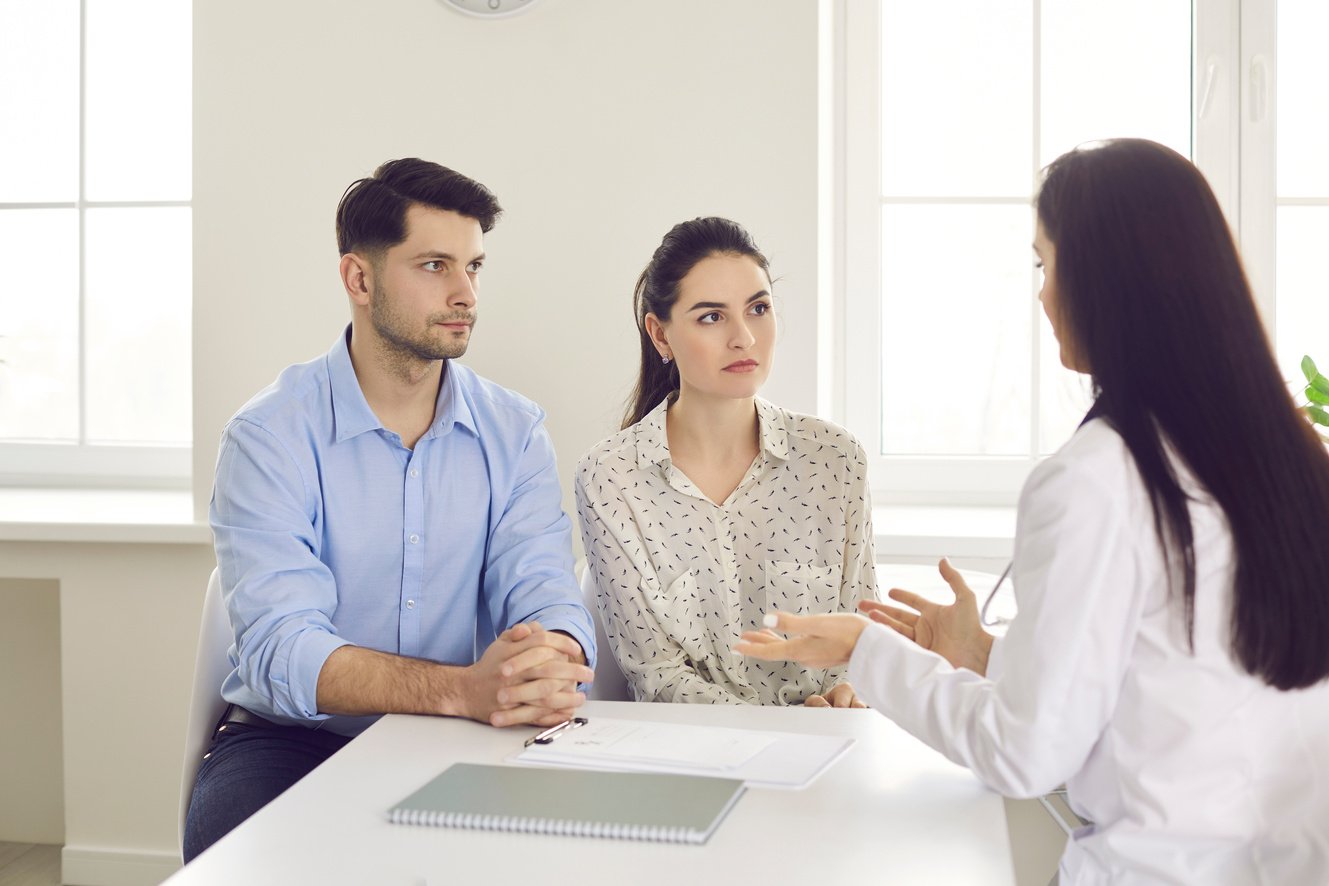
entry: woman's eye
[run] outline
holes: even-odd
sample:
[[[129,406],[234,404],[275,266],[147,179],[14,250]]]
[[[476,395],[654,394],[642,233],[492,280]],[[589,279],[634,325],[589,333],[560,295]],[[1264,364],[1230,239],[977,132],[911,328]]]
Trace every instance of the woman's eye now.
[[[699,317],[699,322],[706,324],[713,324],[719,322],[721,315],[717,312],[711,312]]]
[[[765,316],[771,309],[770,303],[758,302],[753,305],[751,309],[754,314],[758,316]]]

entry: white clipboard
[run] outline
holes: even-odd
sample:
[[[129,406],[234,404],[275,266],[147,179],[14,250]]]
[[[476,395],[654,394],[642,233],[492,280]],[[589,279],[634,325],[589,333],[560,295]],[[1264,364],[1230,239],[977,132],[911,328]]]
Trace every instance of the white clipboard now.
[[[855,739],[846,737],[676,724],[594,717],[575,727],[561,729],[546,743],[533,743],[506,759],[510,762],[530,765],[685,774],[743,779],[749,786],[800,789],[807,787],[851,747]]]

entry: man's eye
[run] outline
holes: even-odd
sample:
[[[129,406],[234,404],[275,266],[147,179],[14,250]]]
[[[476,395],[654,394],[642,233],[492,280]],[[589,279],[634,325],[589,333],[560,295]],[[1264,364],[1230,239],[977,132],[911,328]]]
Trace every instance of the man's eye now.
[[[434,260],[423,263],[423,268],[428,271],[439,271],[443,270],[443,261]]]
[[[481,270],[483,266],[483,262],[476,261],[468,265],[468,272],[473,274],[477,273]]]

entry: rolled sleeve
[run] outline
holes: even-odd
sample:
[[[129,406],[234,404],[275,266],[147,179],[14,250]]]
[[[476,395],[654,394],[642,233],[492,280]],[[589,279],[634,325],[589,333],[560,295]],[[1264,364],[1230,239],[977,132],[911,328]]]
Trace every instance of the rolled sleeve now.
[[[317,678],[329,654],[349,642],[338,635],[331,619],[338,603],[335,578],[318,556],[317,508],[297,463],[275,436],[249,421],[235,420],[228,426],[221,443],[210,516],[215,542],[223,594],[235,637],[235,670],[222,689],[227,700],[264,713],[299,720],[325,720],[317,708]]]

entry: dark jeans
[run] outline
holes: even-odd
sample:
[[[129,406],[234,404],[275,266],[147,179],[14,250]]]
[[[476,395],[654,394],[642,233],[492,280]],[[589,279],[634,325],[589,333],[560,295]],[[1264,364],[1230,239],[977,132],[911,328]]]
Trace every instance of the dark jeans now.
[[[200,767],[186,818],[183,857],[186,864],[239,824],[298,781],[351,740],[347,737],[301,727],[225,723],[215,732],[209,749]]]

